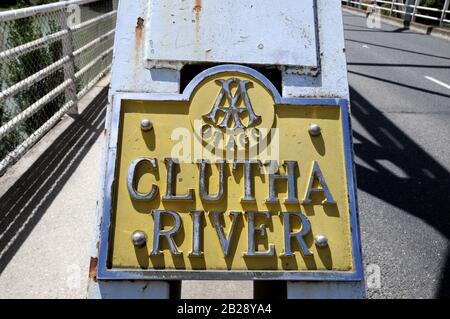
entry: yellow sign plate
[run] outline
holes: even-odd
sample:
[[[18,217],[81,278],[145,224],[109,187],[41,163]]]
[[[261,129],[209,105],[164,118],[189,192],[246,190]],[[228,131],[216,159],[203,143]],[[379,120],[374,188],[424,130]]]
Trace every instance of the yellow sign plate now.
[[[110,193],[104,214],[102,244],[104,268],[100,265],[99,278],[108,278],[244,278],[356,280],[360,275],[359,242],[356,217],[348,122],[347,104],[335,99],[282,99],[268,80],[251,69],[235,66],[231,69],[221,68],[200,74],[179,96],[155,95],[149,98],[133,95],[114,97],[112,135],[108,165]]]

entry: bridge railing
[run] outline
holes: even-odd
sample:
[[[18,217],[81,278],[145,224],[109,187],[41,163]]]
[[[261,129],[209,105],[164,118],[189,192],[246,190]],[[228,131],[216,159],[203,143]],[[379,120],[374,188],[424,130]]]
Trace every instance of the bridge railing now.
[[[0,12],[0,175],[16,161],[66,114],[74,114],[78,112],[77,103],[101,78],[109,72],[111,65],[116,19],[116,0],[68,0],[50,4]]]
[[[450,23],[450,0],[445,0],[441,8],[426,7],[420,5],[421,0],[399,0],[356,0],[352,1],[342,0],[343,5],[356,7],[362,9],[379,12],[389,15],[398,14],[402,15],[406,21],[414,21],[418,17],[429,21],[435,24],[442,26],[446,23]]]

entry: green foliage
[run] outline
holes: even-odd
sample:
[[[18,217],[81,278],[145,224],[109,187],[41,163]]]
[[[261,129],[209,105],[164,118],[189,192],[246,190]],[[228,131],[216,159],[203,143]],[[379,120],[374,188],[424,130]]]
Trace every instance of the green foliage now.
[[[41,5],[56,2],[58,2],[58,0],[18,0],[17,3],[16,8],[20,8],[32,6],[39,5]]]
[[[56,41],[50,45],[24,54],[12,60],[2,68],[1,81],[10,86],[34,74],[62,57],[62,45],[61,41]],[[2,125],[45,95],[64,81],[64,75],[63,70],[58,70],[37,83],[17,94],[10,102],[10,106],[6,111],[0,106],[0,125]],[[12,48],[37,39],[44,36],[44,26],[51,33],[58,32],[60,28],[56,21],[47,18],[37,17],[29,17],[12,21],[8,29],[8,35],[6,41],[8,47]],[[61,94],[46,105],[38,112],[29,119],[24,122],[22,126],[6,136],[0,142],[0,159],[20,144],[23,140],[46,122],[63,104],[65,99],[64,94]],[[19,0],[17,4],[17,8],[22,8],[31,5],[55,2],[55,0],[43,0],[37,1],[23,0]]]
[[[442,9],[444,4],[445,0],[423,0],[420,2],[420,6],[436,8]]]
[[[390,16],[390,11],[386,10],[380,9],[380,13],[381,15]],[[377,5],[380,7],[386,8],[389,9],[391,8],[391,4],[383,4],[381,5]]]
[[[421,0],[420,2],[420,6],[432,8],[442,9],[444,5],[445,1],[446,0]],[[432,11],[418,9],[418,13],[422,15],[426,15],[434,17],[439,18],[441,17],[441,13]],[[435,21],[418,17],[416,20],[417,22],[425,24],[437,24],[438,22],[439,21]]]

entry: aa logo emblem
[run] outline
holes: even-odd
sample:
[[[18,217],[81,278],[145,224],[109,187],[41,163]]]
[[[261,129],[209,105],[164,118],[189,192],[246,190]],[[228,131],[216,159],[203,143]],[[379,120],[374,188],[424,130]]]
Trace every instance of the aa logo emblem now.
[[[216,83],[220,85],[221,89],[211,110],[208,114],[203,115],[204,120],[212,123],[216,125],[220,128],[235,129],[243,129],[257,125],[261,121],[261,117],[255,114],[246,89],[254,84],[251,81],[238,79],[239,78],[231,78],[229,79],[222,79],[216,80]],[[244,125],[241,118],[241,114],[245,114],[246,112],[249,118],[248,126]],[[237,90],[233,96],[231,92],[231,84],[237,84]],[[219,125],[218,123],[219,111],[225,115]],[[241,99],[246,107],[239,107],[239,103]],[[228,105],[221,106],[225,97]]]

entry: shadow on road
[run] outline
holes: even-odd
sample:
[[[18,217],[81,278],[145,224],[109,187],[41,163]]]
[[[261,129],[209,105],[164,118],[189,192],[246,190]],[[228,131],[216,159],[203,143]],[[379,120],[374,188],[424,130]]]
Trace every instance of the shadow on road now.
[[[368,132],[378,145],[372,142],[357,132],[353,132],[354,138],[360,142],[354,144],[356,156],[363,160],[377,171],[372,170],[360,165],[356,165],[357,173],[358,188],[421,219],[442,233],[446,238],[450,239],[450,210],[448,206],[450,183],[450,173],[384,115],[354,89],[350,87],[350,93],[352,104],[352,115]],[[445,267],[442,271],[440,285],[436,297],[450,297],[450,260],[447,259]],[[406,173],[407,177],[397,177],[379,163],[380,160],[387,160],[399,167]],[[450,256],[449,251],[446,256]]]
[[[400,28],[393,30],[372,29],[364,29],[360,26],[357,26],[361,29],[347,28],[345,28],[345,31],[348,32],[360,32],[379,33],[399,33],[406,34],[410,33],[411,34],[415,34],[414,32],[410,32],[408,28]],[[344,24],[344,28],[346,26],[349,26],[349,24]],[[426,34],[419,34],[422,35],[426,36]]]
[[[428,57],[441,59],[446,60],[450,60],[450,57],[446,56],[432,54],[430,53],[417,51],[406,49],[398,48],[396,47],[383,45],[371,42],[355,40],[353,39],[349,39],[347,36],[345,39],[346,42],[360,43],[359,44],[377,47],[408,53],[420,55]]]
[[[395,67],[404,68],[417,68],[436,69],[450,69],[450,65],[435,65],[411,64],[407,64],[387,63],[373,63],[355,62],[351,62],[346,65],[355,66],[361,66],[382,67],[386,67],[391,68]]]
[[[397,86],[399,86],[418,91],[429,94],[450,98],[450,94],[445,94],[438,92],[426,89],[421,88],[421,87],[409,85],[396,81],[392,81],[387,79],[369,75],[367,74],[349,70],[347,72],[356,75],[361,76],[375,80],[391,84]]]
[[[91,148],[101,133],[104,127],[108,88],[105,88],[76,119],[55,141],[23,175],[0,199],[0,275],[56,197],[77,168],[80,163]]]

